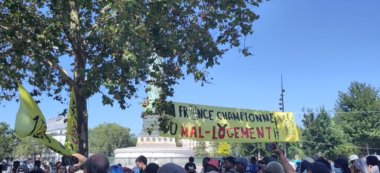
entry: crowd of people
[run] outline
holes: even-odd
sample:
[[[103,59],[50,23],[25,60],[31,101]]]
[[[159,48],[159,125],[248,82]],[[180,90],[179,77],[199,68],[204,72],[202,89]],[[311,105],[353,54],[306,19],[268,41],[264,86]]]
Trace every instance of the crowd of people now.
[[[135,161],[136,166],[132,168],[124,167],[121,164],[111,165],[107,157],[101,154],[94,154],[87,158],[79,154],[72,154],[73,158],[76,158],[77,162],[72,165],[66,165],[61,162],[57,162],[53,169],[37,160],[31,165],[25,162],[22,164],[18,161],[13,162],[12,173],[72,173],[80,171],[86,173],[379,173],[379,161],[378,157],[372,155],[360,158],[356,155],[352,155],[347,158],[343,157],[339,157],[332,161],[321,157],[304,157],[302,160],[296,157],[294,161],[289,161],[285,156],[282,150],[276,146],[272,156],[264,157],[258,161],[255,156],[248,159],[244,157],[240,157],[236,158],[231,156],[220,158],[203,157],[202,162],[202,168],[197,168],[194,157],[190,157],[188,162],[182,166],[172,163],[167,163],[160,165],[153,163],[148,163],[146,156],[138,156]]]

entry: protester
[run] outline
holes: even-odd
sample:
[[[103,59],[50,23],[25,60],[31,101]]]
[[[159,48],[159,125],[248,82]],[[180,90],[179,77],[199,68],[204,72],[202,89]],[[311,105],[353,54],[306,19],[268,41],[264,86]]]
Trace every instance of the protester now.
[[[368,166],[365,160],[363,159],[355,159],[352,165],[352,173],[369,173]]]
[[[241,158],[237,158],[235,162],[236,163],[235,170],[236,168],[236,172],[240,173],[244,173],[245,172],[248,165],[248,160],[246,158],[240,157]]]
[[[263,172],[266,173],[284,173],[284,169],[282,165],[278,162],[276,161],[272,161],[268,163],[265,167]]]
[[[301,163],[300,170],[301,173],[306,172],[311,169],[312,164],[316,161],[315,160],[309,157],[304,157]]]
[[[341,157],[337,158],[334,162],[334,172],[337,173],[351,173],[351,171],[348,166],[348,160],[344,159],[346,158]]]
[[[205,173],[205,169],[207,165],[210,160],[210,158],[208,157],[204,157],[202,161],[202,167],[203,167],[201,171],[203,173]]]
[[[223,159],[224,161],[223,168],[224,166],[224,173],[236,173],[235,166],[235,158],[231,156],[230,156],[228,157],[227,157]]]
[[[145,173],[145,169],[147,165],[147,158],[145,156],[141,155],[142,156],[137,157],[135,163],[136,161],[136,164],[140,171],[140,173]]]
[[[205,173],[219,173],[219,162],[217,160],[213,159],[210,159],[205,168]]]
[[[147,165],[145,169],[145,173],[157,173],[158,169],[159,169],[159,165],[155,163],[151,163]]]
[[[250,159],[250,163],[247,168],[246,172],[251,173],[256,173],[258,169],[257,160],[257,158],[255,157],[251,157]]]
[[[377,157],[375,156],[367,156],[366,161],[370,173],[378,173],[380,172],[379,169],[379,161]]]
[[[356,155],[354,154],[352,155],[350,155],[349,158],[349,163],[353,164],[354,161],[360,158]]]
[[[29,173],[28,163],[25,159],[25,161],[23,161],[22,165],[19,167],[22,167],[24,173]]]
[[[196,171],[196,165],[194,163],[194,157],[189,157],[189,162],[186,163],[184,167],[187,172],[188,173],[195,173]]]
[[[332,171],[330,162],[324,158],[323,157],[319,157],[315,159],[315,162],[318,162],[324,164],[325,167],[331,172]]]
[[[66,167],[62,165],[62,162],[58,161],[55,166],[56,166],[56,173],[66,173],[67,172]]]
[[[257,173],[263,173],[263,171],[266,165],[265,166],[265,161],[263,160],[259,160],[258,163],[258,168]]]
[[[43,162],[42,164],[44,173],[50,173],[50,167],[47,162],[45,163]]]
[[[300,167],[301,163],[300,156],[299,155],[295,155],[294,158],[293,163],[295,167],[297,173],[298,172],[300,171]]]
[[[117,165],[112,165],[110,168],[110,169],[109,173],[123,173],[123,170],[121,166]]]
[[[18,168],[19,168],[20,164],[20,162],[19,161],[15,161],[13,162],[12,173],[16,173]]]
[[[158,169],[157,173],[186,173],[186,170],[180,166],[173,163],[168,163],[163,165]]]
[[[71,155],[75,157],[78,159],[78,163],[74,165],[71,167],[75,173],[74,169],[78,170],[81,168],[83,168],[83,172],[86,173],[108,173],[110,165],[110,164],[107,157],[105,155],[101,154],[97,154],[91,155],[88,159],[84,156],[80,154],[76,153]]]
[[[331,173],[331,171],[330,166],[327,166],[323,163],[319,161],[317,161],[313,163],[312,164],[310,168],[307,173]]]
[[[123,173],[134,173],[133,170],[127,167],[123,167],[122,170],[123,168]]]
[[[16,173],[25,173],[24,168],[20,166],[17,170]]]
[[[45,173],[44,170],[41,169],[41,161],[39,160],[35,160],[34,162],[34,166],[32,170],[31,169],[30,173]]]

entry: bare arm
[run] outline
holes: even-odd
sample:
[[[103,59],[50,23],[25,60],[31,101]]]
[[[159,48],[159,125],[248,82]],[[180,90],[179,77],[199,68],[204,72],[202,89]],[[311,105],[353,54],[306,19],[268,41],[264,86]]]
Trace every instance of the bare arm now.
[[[285,173],[295,173],[295,171],[291,164],[288,161],[283,152],[278,146],[279,145],[275,144],[276,148],[273,152],[277,155],[279,156],[279,160],[284,169]]]

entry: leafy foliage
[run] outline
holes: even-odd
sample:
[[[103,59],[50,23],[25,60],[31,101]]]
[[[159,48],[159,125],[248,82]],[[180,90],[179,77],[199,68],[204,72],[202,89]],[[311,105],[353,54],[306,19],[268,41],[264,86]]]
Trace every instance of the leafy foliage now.
[[[236,157],[241,156],[269,156],[272,154],[265,150],[265,143],[241,143],[239,144],[235,144],[237,149],[238,155],[234,154]]]
[[[19,138],[18,144],[17,144],[15,153],[16,157],[20,157],[25,158],[35,157],[37,155],[41,155],[44,150],[47,149],[46,147],[39,142],[35,138],[31,137],[26,137],[24,138]]]
[[[287,145],[288,147],[287,158],[292,159],[294,159],[297,154],[300,158],[301,158],[305,157],[303,156],[305,155],[301,145],[301,143],[297,143],[299,142],[295,143],[288,143]]]
[[[31,95],[40,95],[44,93],[56,100],[63,102],[62,92],[74,88],[78,106],[78,115],[79,149],[81,153],[87,155],[87,99],[96,94],[102,94],[102,103],[106,105],[112,105],[116,102],[124,110],[128,105],[127,100],[135,96],[138,87],[142,83],[152,84],[162,89],[162,93],[157,101],[161,104],[167,96],[172,96],[174,92],[173,87],[178,81],[187,75],[192,75],[196,81],[206,82],[209,78],[207,70],[215,65],[219,64],[219,60],[226,51],[241,45],[241,38],[253,33],[252,23],[259,18],[252,10],[260,4],[261,0],[213,1],[195,1],[191,0],[173,1],[129,1],[125,0],[103,1],[81,1],[77,0],[59,1],[45,0],[41,1],[29,0],[5,0],[0,2],[0,74],[3,78],[0,82],[0,99],[11,100],[15,95],[18,81],[25,82],[34,87]],[[246,56],[251,55],[247,47],[241,47],[241,53]],[[151,66],[156,69],[161,68],[163,73],[156,73],[149,70]],[[154,63],[158,57],[163,62],[158,65]],[[151,76],[153,80],[148,80],[147,76]]]
[[[95,127],[94,129],[90,130],[89,139],[89,145],[90,153],[102,153],[111,156],[116,148],[123,148],[131,146],[135,146],[137,141],[136,137],[132,134],[130,134],[130,132],[129,128],[125,128],[117,124],[113,123],[111,124],[105,123]]]
[[[336,106],[336,121],[342,128],[345,133],[349,136],[353,143],[359,146],[364,147],[368,144],[370,148],[380,148],[380,120],[379,122],[380,114],[380,104],[379,91],[371,86],[364,83],[352,82],[349,87],[347,92],[339,92],[339,94]],[[376,152],[376,150],[372,150],[372,152]]]
[[[11,157],[13,152],[16,138],[14,135],[13,131],[10,129],[8,124],[4,122],[0,122],[0,158],[1,160],[7,158]]]
[[[321,108],[318,114],[316,114],[310,110],[306,113],[305,113],[303,121],[304,127],[302,131],[302,148],[306,156],[321,156],[325,157],[329,159],[336,159],[338,156],[351,154],[351,153],[355,152],[354,150],[348,142],[348,138],[342,131],[331,119],[329,115],[324,108]]]

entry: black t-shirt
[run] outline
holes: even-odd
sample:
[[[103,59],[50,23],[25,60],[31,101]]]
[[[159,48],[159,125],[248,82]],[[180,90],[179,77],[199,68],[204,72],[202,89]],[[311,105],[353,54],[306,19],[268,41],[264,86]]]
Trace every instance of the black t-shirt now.
[[[196,166],[193,162],[189,162],[185,164],[185,170],[188,171],[192,170],[196,170]]]

